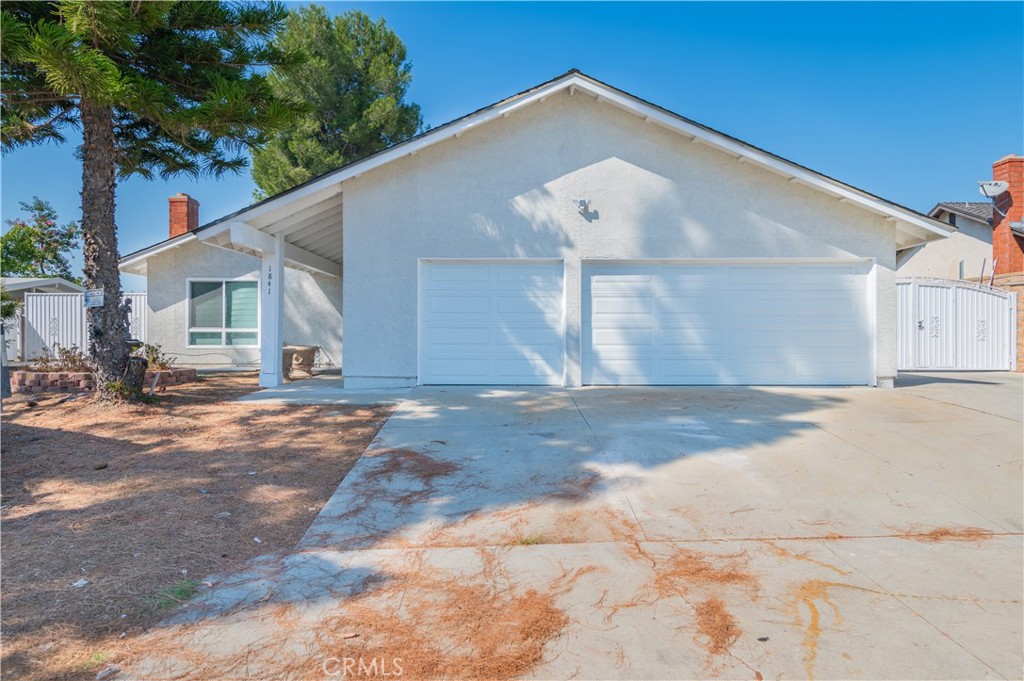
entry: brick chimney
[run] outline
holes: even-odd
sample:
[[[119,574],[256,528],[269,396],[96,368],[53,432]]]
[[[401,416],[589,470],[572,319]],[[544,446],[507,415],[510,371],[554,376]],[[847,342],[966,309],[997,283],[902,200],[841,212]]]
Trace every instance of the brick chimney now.
[[[199,225],[199,202],[184,193],[179,193],[169,198],[169,237],[173,238],[195,230]]]
[[[1024,273],[1024,238],[1016,235],[1010,230],[1010,223],[1024,221],[1024,156],[1009,155],[993,163],[993,180],[1008,182],[1009,190],[995,199],[994,203],[998,210],[993,212],[993,261],[997,260],[995,272],[996,276],[1017,273]],[[1004,218],[998,211],[1006,213]]]

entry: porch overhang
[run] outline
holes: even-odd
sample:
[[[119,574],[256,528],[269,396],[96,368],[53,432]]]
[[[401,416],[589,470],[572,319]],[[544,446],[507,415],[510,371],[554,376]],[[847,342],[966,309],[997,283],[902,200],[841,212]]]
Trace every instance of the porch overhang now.
[[[286,266],[314,273],[340,277],[342,269],[343,227],[342,217],[343,197],[341,184],[337,183],[313,192],[289,193],[282,197],[283,201],[274,201],[245,209],[202,228],[194,233],[201,242],[259,257],[275,248],[278,237],[284,241],[284,260]]]
[[[201,242],[231,250],[245,253],[261,259],[265,253],[276,251],[278,242],[277,237],[243,222],[230,222],[220,224],[196,235]],[[286,266],[305,271],[339,277],[342,273],[342,268],[339,262],[297,245],[284,238],[283,243],[283,257]],[[340,224],[336,229],[340,233]]]
[[[260,279],[260,312],[259,334],[261,358],[259,384],[263,387],[277,387],[283,380],[282,356],[284,292],[287,268],[338,278],[342,277],[343,230],[342,221],[343,195],[340,184],[312,193],[294,195],[289,200],[270,210],[242,211],[196,231],[194,235],[200,242],[253,256],[261,260]]]

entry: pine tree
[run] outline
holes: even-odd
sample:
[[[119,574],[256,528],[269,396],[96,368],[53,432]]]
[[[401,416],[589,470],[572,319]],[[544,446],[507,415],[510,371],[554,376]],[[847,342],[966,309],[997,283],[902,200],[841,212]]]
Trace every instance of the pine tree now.
[[[134,176],[167,178],[178,174],[217,176],[247,167],[245,151],[261,144],[295,112],[273,94],[264,74],[265,68],[296,62],[269,42],[287,14],[282,4],[179,1],[116,1],[90,0],[6,2],[0,8],[0,58],[3,76],[0,85],[0,134],[4,151],[27,145],[65,141],[65,131],[76,128],[82,131],[82,220],[86,286],[104,289],[104,306],[88,310],[89,333],[102,396],[139,395],[143,370],[128,359],[127,324],[121,301],[115,214],[116,180]]]
[[[370,155],[416,134],[423,125],[419,107],[404,100],[411,80],[411,64],[407,61],[405,45],[382,19],[375,22],[362,12],[354,10],[331,19],[322,6],[312,5],[292,12],[275,42],[282,51],[306,54],[307,58],[300,64],[272,70],[269,80],[274,92],[283,99],[304,103],[310,108],[304,115],[296,116],[264,147],[254,152],[252,174],[258,187],[257,198],[274,195],[317,176]]]

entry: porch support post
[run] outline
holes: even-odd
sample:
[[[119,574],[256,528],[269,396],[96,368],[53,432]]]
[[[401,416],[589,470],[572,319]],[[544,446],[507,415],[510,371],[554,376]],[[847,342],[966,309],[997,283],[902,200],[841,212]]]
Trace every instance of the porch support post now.
[[[284,253],[285,249],[283,236],[277,236],[273,250],[263,250],[260,283],[261,312],[260,323],[260,344],[261,360],[259,382],[260,387],[276,387],[282,385],[282,318],[284,282]]]

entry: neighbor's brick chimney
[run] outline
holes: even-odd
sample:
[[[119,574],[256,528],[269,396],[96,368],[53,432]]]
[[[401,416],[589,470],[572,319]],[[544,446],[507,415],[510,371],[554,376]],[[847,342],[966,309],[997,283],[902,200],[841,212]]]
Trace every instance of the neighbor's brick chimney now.
[[[993,259],[996,260],[993,280],[994,286],[1017,294],[1017,348],[1017,372],[1024,371],[1024,238],[1015,235],[1010,229],[1010,223],[1024,221],[1024,156],[1009,155],[993,163],[993,179],[1008,182],[1009,190],[994,200],[994,206],[1007,215],[1003,216],[993,210]]]
[[[199,225],[199,202],[184,193],[179,193],[169,198],[169,237],[173,238],[195,230]]]
[[[1009,155],[993,163],[993,180],[1009,182],[1009,190],[999,197],[994,202],[999,211],[1007,214],[1004,218],[998,211],[993,211],[993,261],[998,261],[995,265],[995,275],[1000,275],[1024,272],[1024,238],[1015,235],[1010,229],[1010,222],[1024,222],[1024,156]]]

